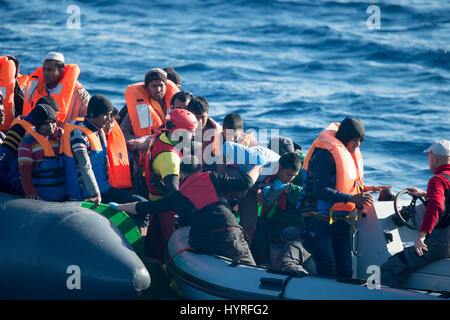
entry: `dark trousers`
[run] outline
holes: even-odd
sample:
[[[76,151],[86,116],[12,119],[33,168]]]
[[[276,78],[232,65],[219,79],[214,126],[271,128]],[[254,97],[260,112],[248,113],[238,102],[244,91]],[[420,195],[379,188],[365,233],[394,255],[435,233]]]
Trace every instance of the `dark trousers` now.
[[[311,235],[311,242],[309,246],[312,251],[312,255],[319,275],[332,276],[336,276],[346,278],[352,278],[352,258],[351,251],[352,247],[351,230],[351,226],[346,221],[339,219],[330,225],[328,221],[317,218],[313,216],[305,218],[305,228]]]
[[[410,274],[430,263],[434,262],[438,260],[450,257],[450,226],[443,229],[434,229],[425,242],[428,248],[428,251],[423,250],[423,255],[419,256],[416,252],[414,246],[408,247],[393,256],[385,263],[381,267],[381,283],[385,285],[401,286]]]
[[[249,248],[247,239],[241,227],[231,227],[220,231],[200,233],[201,232],[196,233],[191,230],[190,237],[190,246],[199,252],[203,253],[220,255],[235,260],[253,265],[255,265],[255,262]]]
[[[301,227],[303,222],[303,216],[294,209],[288,209],[283,211],[279,211],[270,218],[264,217],[258,217],[257,226],[254,236],[251,249],[255,260],[258,265],[270,263],[270,249],[271,243],[280,244],[284,241],[280,238],[282,231],[289,227]]]
[[[168,241],[175,229],[174,223],[176,212],[166,212],[155,215],[150,215],[150,224],[145,241],[145,249],[146,255],[152,258],[159,260],[163,260],[166,253]]]

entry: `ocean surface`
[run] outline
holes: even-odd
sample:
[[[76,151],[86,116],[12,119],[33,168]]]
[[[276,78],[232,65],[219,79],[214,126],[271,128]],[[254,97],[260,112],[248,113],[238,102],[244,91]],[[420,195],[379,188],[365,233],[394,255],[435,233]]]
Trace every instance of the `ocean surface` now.
[[[360,117],[366,128],[366,138],[361,147],[365,159],[366,185],[392,185],[395,193],[411,185],[424,189],[430,176],[427,155],[421,152],[436,139],[450,139],[450,1],[438,0],[341,1],[312,0],[284,1],[235,0],[109,1],[0,1],[0,55],[11,54],[20,59],[21,73],[29,74],[41,65],[47,52],[58,51],[64,53],[67,63],[77,63],[81,69],[80,81],[91,94],[101,93],[109,97],[119,109],[125,104],[124,93],[127,85],[143,80],[145,72],[150,68],[172,66],[182,77],[183,89],[207,98],[210,104],[210,115],[220,123],[226,113],[237,112],[244,118],[244,128],[267,131],[278,129],[280,135],[290,136],[307,151],[315,138],[330,122],[340,122],[346,117]],[[371,4],[377,6],[379,13],[370,9]]]

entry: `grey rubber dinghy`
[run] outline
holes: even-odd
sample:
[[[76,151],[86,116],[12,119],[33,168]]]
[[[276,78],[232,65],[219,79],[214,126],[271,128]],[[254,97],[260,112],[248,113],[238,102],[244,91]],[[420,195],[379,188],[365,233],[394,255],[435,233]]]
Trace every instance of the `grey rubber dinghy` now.
[[[129,239],[138,239],[136,226],[130,224],[128,216],[123,213],[111,213],[108,206],[101,204],[99,208],[102,214],[88,208],[81,202],[51,202],[26,199],[0,193],[0,299],[134,299],[150,285],[150,275],[136,252],[136,244]]]
[[[189,227],[178,228],[170,238],[168,248],[168,271],[187,298],[195,300],[200,299],[271,299],[342,300],[436,300],[448,299],[450,287],[450,259],[440,260],[418,270],[410,276],[405,288],[397,288],[380,285],[373,281],[373,266],[379,266],[391,256],[413,242],[417,236],[417,231],[412,229],[410,219],[406,226],[395,211],[404,212],[409,206],[408,201],[400,200],[395,202],[400,209],[394,210],[394,201],[378,201],[357,219],[357,230],[353,235],[353,264],[354,274],[353,279],[339,279],[308,274],[296,275],[285,273],[280,270],[274,270],[237,263],[228,258],[197,253],[188,249]],[[420,219],[413,219],[417,225]]]

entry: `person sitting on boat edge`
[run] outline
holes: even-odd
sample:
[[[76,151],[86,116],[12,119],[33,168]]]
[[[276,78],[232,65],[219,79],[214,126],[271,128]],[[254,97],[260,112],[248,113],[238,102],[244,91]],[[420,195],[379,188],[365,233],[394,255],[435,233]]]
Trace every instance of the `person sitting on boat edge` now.
[[[195,140],[200,142],[201,146],[201,150],[198,150],[198,154],[194,152],[195,155],[199,158],[202,163],[203,169],[205,171],[210,171],[207,164],[205,167],[205,160],[207,156],[211,153],[212,149],[212,143],[216,134],[220,133],[222,129],[221,125],[209,117],[209,104],[206,98],[199,96],[192,99],[188,104],[187,109],[195,115],[200,126],[197,128],[198,132],[196,132]]]
[[[195,116],[187,110],[182,109],[178,109],[171,112],[165,127],[155,133],[148,149],[144,164],[146,186],[149,191],[149,200],[156,200],[167,194],[175,192],[179,189],[180,179],[180,165],[182,156],[186,153],[191,154],[192,138],[195,134],[198,124]],[[150,232],[146,239],[145,246],[146,254],[150,257],[159,260],[163,259],[170,236],[174,230],[174,223],[175,213],[171,212],[150,216]]]
[[[173,82],[167,79],[167,73],[163,70],[159,68],[152,68],[144,75],[144,81],[129,85],[126,89],[124,95],[126,102],[125,106],[121,109],[121,116],[122,120],[120,126],[127,142],[127,148],[132,154],[132,176],[134,192],[144,196],[148,194],[143,176],[145,155],[153,135],[156,132],[165,124],[167,115],[170,109],[170,102],[174,94],[180,91]]]
[[[113,206],[133,215],[153,215],[171,210],[178,213],[181,220],[190,225],[189,243],[192,248],[200,253],[215,254],[223,256],[249,264],[255,265],[245,234],[231,210],[226,199],[228,193],[244,192],[250,188],[258,177],[262,165],[256,165],[245,174],[238,177],[233,177],[211,172],[201,172],[201,166],[197,158],[192,156],[184,156],[181,165],[181,173],[183,181],[179,191],[166,195],[160,200],[141,203],[131,203]]]
[[[304,222],[305,229],[311,236],[311,248],[318,274],[329,276],[337,276],[345,278],[351,278],[353,273],[352,268],[351,247],[352,249],[351,229],[356,217],[356,207],[371,206],[374,201],[373,197],[366,192],[369,188],[363,186],[363,166],[362,157],[359,147],[365,136],[365,129],[360,119],[346,118],[340,123],[332,123],[326,129],[322,131],[309,150],[303,163],[304,187],[297,206],[305,217]],[[381,191],[379,187],[369,187],[374,191]]]
[[[21,182],[23,187],[25,198],[29,199],[51,201],[60,201],[65,200],[65,177],[63,157],[61,156],[60,141],[63,130],[57,126],[57,112],[50,106],[46,104],[39,104],[34,108],[39,112],[35,113],[35,127],[24,136],[19,145],[18,152],[18,162]]]
[[[426,198],[427,200],[425,215],[419,230],[419,234],[414,246],[408,247],[391,257],[381,267],[381,284],[386,285],[401,286],[412,272],[432,262],[450,257],[450,140],[441,140],[435,142],[423,152],[428,153],[430,171],[435,175],[429,180],[426,192],[417,188],[408,188],[408,193],[413,196]]]
[[[66,175],[66,193],[71,199],[94,202],[97,206],[101,203],[107,203],[113,201],[125,202],[138,201],[147,201],[145,198],[111,186],[109,181],[108,170],[107,143],[103,128],[109,120],[114,107],[108,98],[99,94],[95,94],[90,100],[88,104],[87,115],[83,121],[70,121],[65,124],[64,131],[62,138],[62,146],[64,154],[65,169]],[[143,235],[144,235],[149,222],[136,217],[135,222]]]
[[[24,192],[20,180],[20,176],[17,155],[19,144],[22,139],[29,131],[33,129],[37,119],[41,110],[33,111],[37,108],[35,108],[26,116],[19,116],[12,122],[11,127],[7,132],[4,140],[0,147],[0,175],[3,179],[0,179],[0,191],[23,196]],[[59,109],[58,103],[51,97],[46,96],[38,100],[37,105],[43,104],[51,106],[57,113]]]
[[[63,54],[56,52],[49,52],[44,59],[42,67],[37,68],[36,71],[29,75],[29,79],[24,96],[23,115],[27,115],[36,106],[37,102],[41,97],[50,96],[58,102],[59,107],[59,111],[57,116],[58,124],[62,125],[65,121],[73,120],[86,115],[86,110],[90,95],[78,80],[80,70],[78,64],[66,64],[65,59]]]
[[[284,229],[288,227],[293,226],[300,228],[303,222],[303,216],[296,209],[297,200],[300,192],[302,191],[302,177],[299,172],[304,155],[301,151],[300,145],[296,144],[288,137],[279,136],[281,137],[273,137],[269,142],[268,148],[277,152],[282,156],[290,152],[298,154],[300,161],[296,160],[290,164],[298,164],[290,168],[288,159],[279,160],[280,168],[278,174],[270,177],[265,181],[270,184],[263,188],[261,208],[251,250],[258,265],[262,265],[271,266],[271,257],[270,252],[271,244],[281,244],[281,234]],[[283,183],[290,180],[291,175],[296,175],[291,182]],[[292,155],[291,157],[296,158]]]

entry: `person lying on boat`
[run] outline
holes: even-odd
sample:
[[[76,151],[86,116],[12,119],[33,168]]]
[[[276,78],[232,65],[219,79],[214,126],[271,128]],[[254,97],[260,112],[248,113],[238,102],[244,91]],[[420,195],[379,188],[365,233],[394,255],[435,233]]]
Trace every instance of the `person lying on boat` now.
[[[221,255],[242,262],[255,265],[246,237],[242,229],[227,202],[227,194],[246,191],[255,183],[262,165],[256,165],[245,174],[238,177],[231,177],[226,175],[210,172],[201,172],[201,165],[195,156],[184,156],[180,168],[183,181],[179,191],[169,194],[159,200],[147,202],[136,202],[119,205],[112,204],[118,210],[122,210],[132,215],[138,215],[142,216],[158,214],[163,212],[174,211],[178,213],[180,222],[190,225],[189,245],[195,250],[202,253]]]
[[[304,161],[302,171],[304,175],[304,191],[300,197],[297,206],[305,217],[304,223],[305,229],[312,237],[312,252],[319,274],[329,276],[337,276],[345,278],[352,278],[352,263],[351,250],[352,246],[351,229],[356,219],[357,207],[370,206],[374,203],[373,197],[365,191],[381,191],[382,187],[363,187],[363,166],[362,157],[359,147],[365,136],[365,129],[360,119],[346,118],[340,123],[332,123],[326,129],[322,131],[309,150]]]
[[[297,174],[293,180],[289,183],[283,183],[280,179],[283,175],[279,173],[270,177],[266,182],[270,184],[262,189],[262,199],[260,207],[260,213],[257,222],[257,227],[255,232],[254,239],[251,249],[256,262],[259,265],[271,266],[271,244],[282,244],[281,234],[284,229],[291,226],[301,228],[303,221],[303,217],[296,209],[297,200],[303,188],[302,175],[298,174],[299,170],[294,170]],[[300,145],[295,143],[288,137],[281,136],[272,138],[269,143],[268,148],[277,152],[281,156],[290,152],[297,153],[302,161],[304,157]],[[280,161],[280,166],[285,167],[284,161]],[[300,169],[301,161],[300,166],[294,169]],[[287,169],[279,169],[281,171]]]
[[[228,141],[224,143],[223,152],[226,174],[233,176],[238,176],[246,172],[255,164],[262,164],[263,167],[255,185],[242,197],[238,199],[238,209],[240,218],[240,222],[249,240],[251,248],[253,244],[253,237],[257,226],[258,208],[258,195],[261,189],[270,185],[270,192],[265,195],[268,199],[273,197],[278,198],[280,194],[297,175],[301,166],[301,160],[297,153],[293,152],[287,152],[282,156],[270,149],[262,146],[256,146],[248,148],[241,144]]]
[[[33,110],[38,109],[34,112],[35,126],[21,141],[18,150],[18,163],[20,174],[20,179],[23,187],[25,198],[29,199],[51,201],[61,201],[65,199],[65,174],[63,158],[60,152],[60,141],[63,130],[57,126],[57,112],[49,105],[43,103],[36,106]]]
[[[423,221],[420,227],[418,236],[414,246],[408,247],[393,256],[381,266],[381,283],[385,285],[401,286],[412,272],[432,262],[450,257],[450,140],[441,140],[435,142],[423,152],[428,153],[430,170],[435,175],[429,180],[426,192],[417,188],[408,188],[410,196],[423,197],[427,199],[426,209]]]
[[[0,148],[0,178],[0,191],[13,194],[24,196],[23,188],[21,183],[17,157],[19,144],[25,134],[34,128],[35,124],[38,119],[41,112],[40,108],[36,107],[26,116],[19,116],[12,122],[11,127],[7,132],[4,140]],[[46,96],[38,100],[37,105],[45,104],[51,106],[57,113],[59,110],[58,104],[52,97]]]

